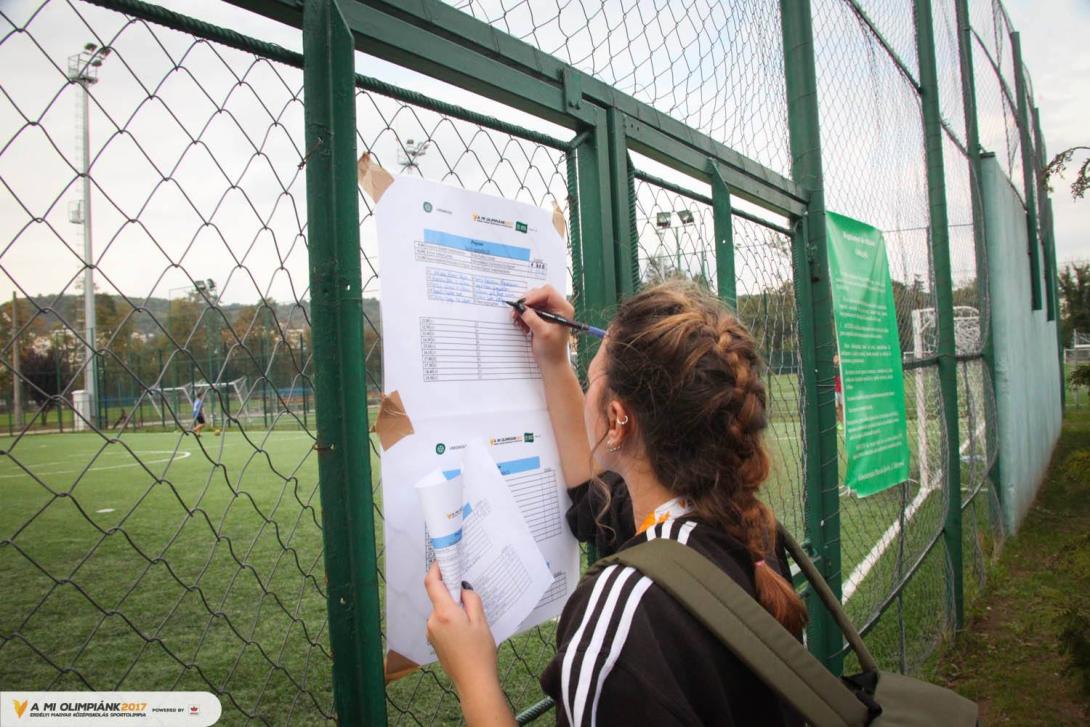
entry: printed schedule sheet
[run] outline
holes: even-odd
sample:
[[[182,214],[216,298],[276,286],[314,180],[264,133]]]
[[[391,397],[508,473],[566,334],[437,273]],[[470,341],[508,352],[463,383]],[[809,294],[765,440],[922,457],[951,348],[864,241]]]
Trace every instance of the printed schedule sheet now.
[[[547,566],[551,583],[516,630],[521,632],[557,616],[579,579],[579,549],[563,518],[569,503],[545,402],[542,380],[526,336],[511,323],[511,308],[503,301],[519,299],[527,290],[547,283],[564,292],[568,281],[566,242],[552,211],[413,177],[398,177],[383,194],[375,210],[381,266],[384,394],[398,397],[408,432],[382,450],[382,473],[388,667],[429,663],[435,656],[425,639],[424,625],[431,608],[422,584],[432,554],[412,484],[436,468],[455,474],[470,445],[482,445],[495,465]],[[467,502],[467,512],[487,510],[488,502]],[[513,577],[509,586],[515,594],[522,585]]]

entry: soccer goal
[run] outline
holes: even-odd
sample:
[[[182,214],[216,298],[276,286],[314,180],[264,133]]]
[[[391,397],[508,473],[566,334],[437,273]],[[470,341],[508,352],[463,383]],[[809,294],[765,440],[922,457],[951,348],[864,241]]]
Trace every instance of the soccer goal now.
[[[933,462],[929,452],[928,435],[931,426],[939,427],[942,423],[931,421],[927,404],[927,373],[925,368],[916,368],[914,372],[916,381],[915,392],[918,460],[921,490],[928,491],[938,487],[941,479],[942,462]],[[979,310],[971,306],[953,306],[955,354],[959,356],[977,353],[981,348],[981,330]],[[932,307],[912,310],[913,356],[918,360],[936,355],[938,338],[936,310]],[[982,403],[969,400],[967,404],[968,418],[964,441],[960,443],[959,452],[962,457],[973,456],[980,451],[979,443],[985,435],[986,417],[979,415]],[[963,393],[972,399],[973,391],[966,380]],[[968,370],[962,366],[961,376],[968,377]]]
[[[1072,347],[1064,349],[1064,364],[1070,366],[1080,366],[1090,364],[1090,332],[1082,332],[1075,330],[1072,334]]]
[[[202,380],[180,386],[149,388],[143,396],[151,405],[161,420],[175,418],[185,426],[191,425],[190,417],[195,399],[200,392],[205,393],[203,411],[208,426],[213,429],[219,421],[220,426],[228,426],[231,420],[247,422],[263,418],[261,407],[253,401],[253,385],[248,384],[247,377],[243,376],[230,381],[212,383]],[[173,412],[169,417],[166,412]]]

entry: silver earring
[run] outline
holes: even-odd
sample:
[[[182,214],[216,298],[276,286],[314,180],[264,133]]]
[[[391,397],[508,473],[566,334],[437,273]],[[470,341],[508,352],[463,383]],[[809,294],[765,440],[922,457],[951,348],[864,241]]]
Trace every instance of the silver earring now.
[[[615,452],[621,449],[621,445],[620,444],[612,445],[607,443],[607,451],[610,452]]]
[[[618,421],[618,425],[621,426],[625,426],[629,422],[629,418],[626,414],[623,419]]]

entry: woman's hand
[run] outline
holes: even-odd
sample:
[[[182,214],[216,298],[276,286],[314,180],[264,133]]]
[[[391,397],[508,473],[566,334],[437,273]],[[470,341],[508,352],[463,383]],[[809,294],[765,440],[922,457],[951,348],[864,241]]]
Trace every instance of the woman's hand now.
[[[464,608],[455,602],[441,578],[438,564],[434,561],[425,579],[425,587],[434,609],[427,622],[428,640],[435,650],[441,664],[461,693],[463,686],[488,679],[498,682],[496,645],[488,626],[480,597],[463,583],[462,599]]]
[[[525,331],[532,332],[531,348],[541,371],[547,405],[559,453],[566,486],[575,487],[588,480],[592,474],[590,451],[584,421],[584,397],[578,380],[569,360],[569,328],[545,321],[528,306],[523,313],[514,312],[514,320]],[[550,311],[570,319],[574,317],[574,309],[564,296],[549,285],[528,291],[523,301],[526,305]]]
[[[543,321],[532,308],[537,308],[549,311],[570,319],[574,318],[574,309],[564,296],[550,285],[545,285],[528,292],[522,301],[528,307],[523,313],[513,312],[514,321],[524,330],[532,334],[531,347],[536,361],[545,374],[546,369],[561,365],[570,369],[569,356],[569,329],[565,326]]]
[[[463,582],[462,599],[464,608],[454,601],[442,580],[437,562],[433,563],[425,579],[425,587],[433,606],[433,611],[427,622],[427,637],[438,655],[439,661],[457,689],[466,724],[472,727],[512,727],[515,722],[499,682],[496,645],[487,623],[481,599],[467,584]]]

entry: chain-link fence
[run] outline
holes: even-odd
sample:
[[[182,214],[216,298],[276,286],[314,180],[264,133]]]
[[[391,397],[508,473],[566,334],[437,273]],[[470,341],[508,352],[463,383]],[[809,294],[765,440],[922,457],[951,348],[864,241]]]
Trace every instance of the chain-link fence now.
[[[1025,112],[1034,105],[1008,17],[999,0],[811,0],[812,46],[785,41],[794,22],[775,0],[724,0],[627,8],[613,3],[427,2],[404,9],[378,1],[345,4],[388,25],[353,25],[359,47],[355,80],[356,148],[387,169],[562,211],[570,224],[570,292],[581,315],[604,317],[627,289],[675,276],[698,281],[732,304],[757,338],[767,366],[770,412],[767,444],[775,465],[764,495],[794,534],[838,555],[819,562],[884,666],[917,671],[958,619],[962,589],[975,594],[1002,539],[986,252],[977,169],[981,150],[994,152],[1031,213],[1042,203],[1033,172],[1047,155]],[[331,584],[354,576],[329,569],[330,529],[319,496],[339,484],[318,473],[323,441],[315,414],[340,406],[317,382],[311,307],[314,256],[308,224],[307,162],[323,150],[307,143],[300,5],[282,0],[208,5],[200,20],[140,0],[15,0],[0,10],[0,217],[0,274],[13,294],[0,314],[0,571],[9,587],[0,598],[0,679],[7,689],[188,689],[214,691],[224,704],[224,723],[307,724],[382,712],[390,723],[426,725],[459,721],[457,695],[437,664],[360,695],[334,694],[333,684],[355,646],[331,642]],[[831,488],[821,471],[845,466],[843,434],[832,415],[831,381],[817,377],[835,353],[812,286],[825,273],[806,236],[813,202],[792,80],[806,75],[792,53],[811,46],[824,207],[876,225],[885,236],[901,346],[911,463],[909,480],[870,498]],[[365,411],[340,413],[372,422],[383,389],[382,271],[370,198],[360,193],[359,234]],[[552,623],[502,644],[499,671],[509,703],[525,722],[547,709],[537,679],[556,649]],[[374,573],[380,598],[384,564],[379,449],[370,441],[368,499],[377,527],[346,536],[375,542]],[[934,57],[944,177],[929,175],[924,62]],[[1041,205],[1031,246],[1043,269],[1045,305],[1050,305],[1051,222]],[[949,222],[941,236],[934,220],[937,182]],[[812,635],[810,645],[832,666],[840,655]],[[919,9],[930,7],[932,43],[921,38]],[[953,510],[962,511],[960,537],[949,530]]]

